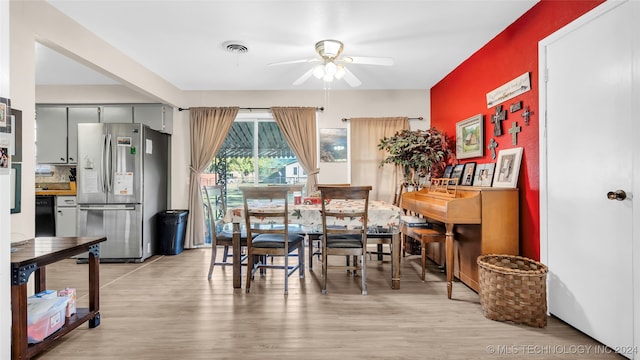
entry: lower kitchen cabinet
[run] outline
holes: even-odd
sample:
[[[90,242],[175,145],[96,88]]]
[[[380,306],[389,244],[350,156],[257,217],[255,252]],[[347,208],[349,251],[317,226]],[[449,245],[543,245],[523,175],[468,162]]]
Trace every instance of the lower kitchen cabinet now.
[[[56,236],[61,237],[70,237],[77,236],[77,221],[76,196],[56,196]]]

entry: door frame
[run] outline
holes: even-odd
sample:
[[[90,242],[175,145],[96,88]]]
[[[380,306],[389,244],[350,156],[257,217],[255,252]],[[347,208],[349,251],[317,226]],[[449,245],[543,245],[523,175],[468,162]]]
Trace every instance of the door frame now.
[[[539,195],[540,207],[540,261],[548,264],[548,241],[548,191],[547,180],[548,176],[547,163],[548,158],[547,153],[547,100],[546,82],[547,76],[546,49],[552,43],[608,12],[630,0],[622,0],[620,1],[607,1],[540,41],[538,45],[539,105],[540,122],[539,129],[539,169],[540,191]],[[640,217],[635,215],[633,224],[632,237],[632,280],[634,304],[640,300],[640,230]],[[628,344],[636,349],[640,344],[640,307],[633,308],[634,344]],[[640,176],[635,177],[637,171],[633,171],[631,194],[627,194],[632,200],[635,193],[640,194]],[[634,84],[640,84],[640,65],[633,69],[633,80]],[[640,135],[640,118],[632,122],[632,133]],[[636,201],[632,201],[632,214],[640,214],[640,204]],[[633,141],[632,148],[633,154],[640,154],[640,141]],[[640,114],[640,102],[632,102],[632,114]],[[634,156],[632,165],[633,169],[640,169],[640,156]],[[637,99],[640,95],[640,86],[634,86],[632,90],[632,96]],[[640,36],[635,30],[634,41],[636,49],[640,49]],[[634,54],[633,64],[640,64],[640,50]],[[640,3],[633,10],[640,15]],[[633,358],[640,359],[640,353],[633,353]]]

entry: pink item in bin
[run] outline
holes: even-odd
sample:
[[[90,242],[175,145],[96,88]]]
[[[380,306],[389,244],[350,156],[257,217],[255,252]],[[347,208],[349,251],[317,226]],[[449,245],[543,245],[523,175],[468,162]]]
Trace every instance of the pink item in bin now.
[[[58,291],[58,296],[61,297],[67,297],[68,299],[66,310],[66,317],[70,317],[72,315],[76,313],[76,289],[74,288],[65,288],[65,289]]]

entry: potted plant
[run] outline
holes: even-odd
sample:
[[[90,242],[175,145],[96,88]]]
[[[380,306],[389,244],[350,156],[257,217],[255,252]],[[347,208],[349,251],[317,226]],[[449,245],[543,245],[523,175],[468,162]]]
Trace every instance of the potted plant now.
[[[396,132],[393,136],[381,138],[378,147],[379,150],[386,151],[389,155],[381,162],[380,166],[387,164],[394,164],[403,168],[405,182],[411,185],[416,185],[418,181],[418,177],[436,178],[442,176],[444,170],[447,165],[455,161],[454,146],[454,140],[447,137],[445,133],[433,127],[427,130],[403,130]]]

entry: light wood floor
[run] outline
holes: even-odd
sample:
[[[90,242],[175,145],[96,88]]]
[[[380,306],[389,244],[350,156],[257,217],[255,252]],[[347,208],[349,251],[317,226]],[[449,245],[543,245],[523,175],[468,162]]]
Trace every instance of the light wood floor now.
[[[196,249],[174,256],[155,256],[140,264],[100,264],[101,300],[101,325],[93,330],[84,325],[66,336],[59,344],[36,358],[40,360],[109,359],[151,359],[155,360],[202,359],[491,359],[499,358],[510,359],[623,359],[590,338],[555,318],[550,318],[547,328],[541,329],[489,320],[483,317],[477,294],[458,281],[454,284],[452,301],[447,299],[445,277],[432,263],[429,268],[427,282],[420,281],[419,255],[403,258],[401,290],[391,290],[389,264],[370,263],[368,267],[368,296],[360,295],[359,279],[338,270],[330,271],[327,296],[320,295],[321,267],[317,262],[313,271],[300,280],[295,273],[289,280],[289,296],[283,296],[283,271],[269,270],[265,277],[256,276],[249,295],[244,289],[233,290],[231,268],[216,267],[213,280],[207,280],[210,249]],[[80,306],[87,307],[87,266],[69,260],[47,267],[48,288],[77,287]]]

